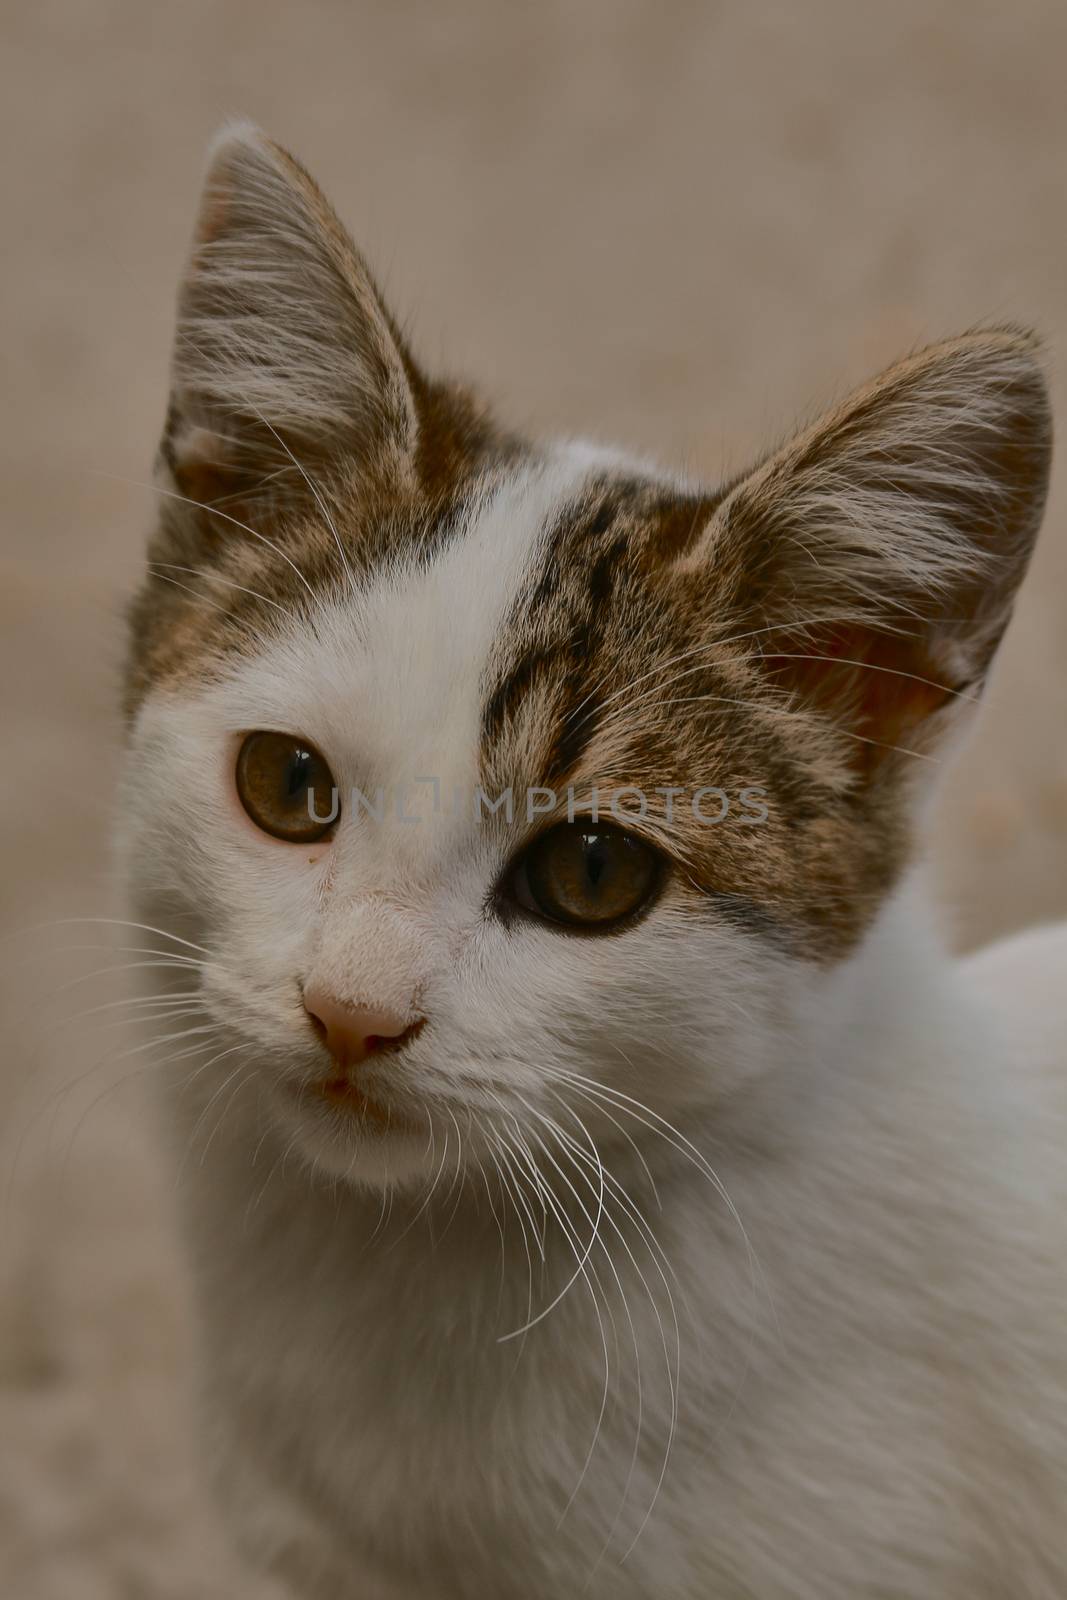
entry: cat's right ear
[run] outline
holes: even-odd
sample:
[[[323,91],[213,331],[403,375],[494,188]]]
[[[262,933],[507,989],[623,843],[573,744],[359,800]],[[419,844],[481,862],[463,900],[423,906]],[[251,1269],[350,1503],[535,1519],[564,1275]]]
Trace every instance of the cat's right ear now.
[[[413,449],[417,423],[413,394],[414,370],[364,261],[316,185],[294,158],[247,123],[225,128],[212,148],[192,250],[180,289],[170,405],[160,460],[177,494],[206,506],[224,505],[230,514],[267,514],[308,493],[308,481],[344,458],[383,451],[406,455]]]

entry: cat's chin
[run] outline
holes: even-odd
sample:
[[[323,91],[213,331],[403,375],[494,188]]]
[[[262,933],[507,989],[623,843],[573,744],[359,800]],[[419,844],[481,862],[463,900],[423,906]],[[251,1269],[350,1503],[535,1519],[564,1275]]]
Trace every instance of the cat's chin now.
[[[340,1099],[323,1095],[282,1094],[283,1131],[311,1169],[333,1181],[341,1180],[357,1188],[387,1189],[420,1185],[433,1177],[443,1162],[440,1141],[434,1138],[429,1121],[391,1112],[377,1105],[347,1104]]]

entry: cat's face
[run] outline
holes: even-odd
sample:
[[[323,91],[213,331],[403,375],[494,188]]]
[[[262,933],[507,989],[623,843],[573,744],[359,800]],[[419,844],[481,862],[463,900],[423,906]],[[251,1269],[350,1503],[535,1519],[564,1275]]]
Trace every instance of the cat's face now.
[[[414,365],[354,249],[304,173],[260,136],[239,130],[217,150],[183,298],[152,577],[134,610],[125,842],[140,914],[196,945],[202,1005],[223,1032],[207,1082],[246,1072],[271,1123],[321,1169],[366,1184],[432,1180],[462,1161],[532,1162],[561,1132],[581,1149],[639,1132],[642,1117],[677,1122],[689,1105],[709,1106],[781,1054],[827,972],[857,945],[908,856],[911,781],[957,703],[982,681],[1039,520],[1049,452],[1044,394],[1027,339],[1009,332],[972,335],[904,362],[726,491],[706,492],[580,445],[533,450],[496,431],[462,394],[429,383]]]
[[[144,702],[134,735],[130,788],[142,909],[216,954],[201,978],[210,1016],[255,1047],[255,1063],[275,1112],[315,1160],[359,1178],[424,1172],[511,1114],[537,1134],[537,1113],[559,1119],[561,1096],[593,1126],[605,1122],[604,1110],[563,1073],[611,1083],[674,1118],[686,1097],[718,1092],[747,1069],[764,1025],[780,1016],[787,974],[771,884],[763,883],[763,901],[724,898],[760,874],[722,867],[723,901],[692,879],[739,849],[736,835],[762,828],[758,801],[741,811],[740,788],[765,776],[753,752],[682,772],[678,758],[646,766],[635,748],[619,771],[648,791],[648,818],[612,819],[613,783],[601,784],[602,820],[591,823],[587,778],[605,769],[595,752],[562,775],[551,770],[552,750],[596,679],[595,662],[525,692],[504,717],[493,714],[494,699],[515,674],[516,612],[546,570],[546,530],[584,510],[592,466],[585,452],[565,450],[555,459],[518,468],[472,501],[468,520],[429,562],[368,572],[351,590],[342,573],[294,616],[261,616],[259,641],[234,653],[211,679],[162,687]],[[421,1027],[402,1046],[369,1051],[353,1072],[368,1105],[319,1091],[341,1077],[305,1007],[317,996]],[[699,825],[709,834],[706,862],[689,864],[685,826],[669,827],[656,787],[721,784],[737,817]],[[177,900],[196,915],[177,922],[149,896],[151,883],[182,885]],[[662,699],[670,669],[629,690],[629,678],[604,684],[603,707],[617,690]],[[317,840],[307,805],[328,816],[336,788],[338,817]],[[681,677],[679,694],[707,688],[704,672]],[[316,771],[300,772],[299,746],[314,751]],[[701,810],[714,820],[722,802],[704,795]],[[255,739],[267,729],[295,739]]]

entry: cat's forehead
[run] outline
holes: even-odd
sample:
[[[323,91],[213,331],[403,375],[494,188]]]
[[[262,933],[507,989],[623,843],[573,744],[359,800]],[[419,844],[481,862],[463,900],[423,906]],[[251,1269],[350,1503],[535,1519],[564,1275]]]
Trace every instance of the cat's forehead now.
[[[515,637],[525,592],[544,570],[549,533],[581,495],[593,469],[590,453],[572,446],[553,455],[528,462],[473,489],[446,537],[430,549],[388,550],[376,564],[355,565],[351,579],[335,571],[294,625],[275,624],[271,642],[248,649],[227,674],[227,692],[237,716],[280,723],[288,716],[308,724],[301,730],[343,748],[357,730],[365,761],[391,775],[413,766],[426,771],[463,766],[469,777],[479,765],[493,664],[507,660],[507,640]]]
[[[655,588],[641,577],[648,550],[683,543],[706,517],[708,503],[590,446],[570,444],[489,478],[472,490],[446,537],[425,548],[387,550],[374,564],[342,569],[337,555],[312,603],[289,612],[299,581],[289,573],[286,616],[260,613],[261,631],[233,637],[224,682],[232,716],[250,725],[292,726],[341,750],[356,737],[365,763],[390,775],[411,767],[469,781],[501,774],[534,783],[559,775],[589,746],[588,732],[568,733],[565,724],[597,672],[610,674],[590,697],[590,707],[649,652],[669,651],[675,641],[666,615],[647,600]],[[260,582],[264,584],[272,553],[264,552]]]

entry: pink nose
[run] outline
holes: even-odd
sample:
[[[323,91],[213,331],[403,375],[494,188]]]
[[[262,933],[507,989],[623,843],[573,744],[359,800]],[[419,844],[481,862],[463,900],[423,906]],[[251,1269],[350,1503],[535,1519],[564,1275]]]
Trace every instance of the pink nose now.
[[[390,1010],[350,1006],[323,991],[307,990],[303,996],[304,1006],[313,1027],[338,1065],[344,1069],[357,1064],[370,1055],[400,1046],[421,1029],[424,1019],[413,1020]]]

